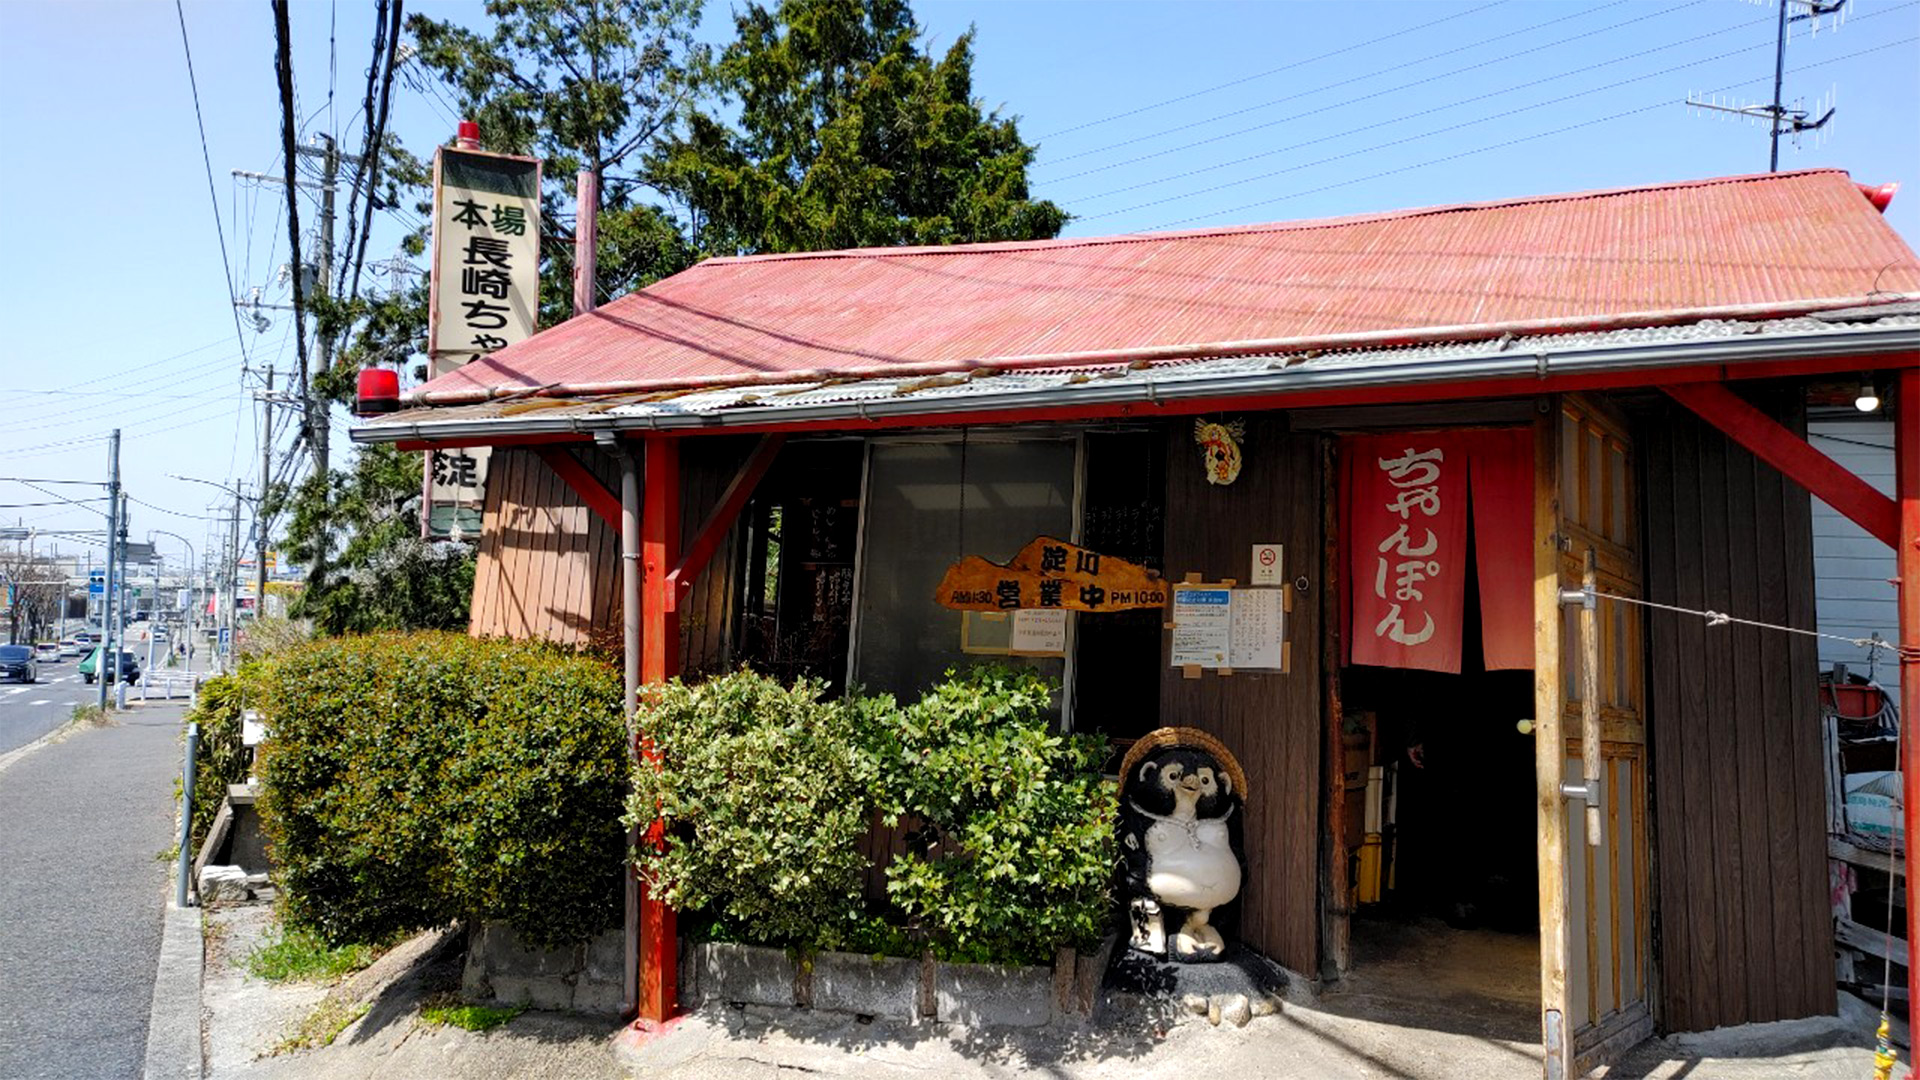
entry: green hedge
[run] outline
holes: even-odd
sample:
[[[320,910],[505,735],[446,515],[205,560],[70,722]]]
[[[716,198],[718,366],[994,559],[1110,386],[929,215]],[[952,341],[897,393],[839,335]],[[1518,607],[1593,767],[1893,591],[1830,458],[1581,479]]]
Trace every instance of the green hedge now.
[[[448,632],[323,639],[276,654],[262,665],[258,687],[271,734],[260,755],[261,812],[289,918],[333,943],[377,940],[462,918],[500,919],[537,945],[581,942],[617,922],[625,841],[619,818],[629,775],[619,673],[604,664],[533,643],[474,639]]]
[[[927,947],[946,959],[1045,963],[1057,947],[1096,942],[1109,919],[1114,792],[1097,771],[1103,750],[1096,739],[1055,734],[1046,716],[1052,689],[1030,669],[989,665],[949,679],[905,709],[886,696],[824,700],[817,682],[788,687],[746,670],[693,686],[670,682],[642,706],[641,725],[658,748],[659,763],[636,766],[629,821],[643,826],[660,817],[672,842],[640,853],[642,872],[667,901],[730,938],[805,950],[836,949],[914,954]],[[872,868],[860,844],[874,819],[907,827],[908,850],[887,869],[888,904],[864,901],[863,881]]]
[[[194,705],[182,719],[200,724],[200,741],[196,761],[192,813],[191,849],[196,856],[227,794],[228,785],[244,783],[248,773],[246,748],[242,744],[242,713],[246,707],[257,707],[257,685],[260,674],[259,663],[246,663],[233,672],[209,679],[199,686]]]

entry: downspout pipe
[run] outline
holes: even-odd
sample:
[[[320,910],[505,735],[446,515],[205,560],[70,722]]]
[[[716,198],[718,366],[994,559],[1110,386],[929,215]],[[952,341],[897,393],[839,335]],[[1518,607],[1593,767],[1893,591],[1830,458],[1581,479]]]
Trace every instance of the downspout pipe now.
[[[638,463],[631,449],[619,443],[611,432],[604,432],[604,443],[614,446],[620,471],[621,527],[620,531],[623,680],[623,715],[626,723],[629,757],[638,759],[639,735],[637,728],[637,707],[640,683],[641,643],[641,493]],[[635,1015],[639,1005],[640,897],[636,868],[628,862],[623,871],[624,946],[623,955],[623,1015]],[[639,827],[630,828],[626,846],[630,853],[636,850],[641,838]]]

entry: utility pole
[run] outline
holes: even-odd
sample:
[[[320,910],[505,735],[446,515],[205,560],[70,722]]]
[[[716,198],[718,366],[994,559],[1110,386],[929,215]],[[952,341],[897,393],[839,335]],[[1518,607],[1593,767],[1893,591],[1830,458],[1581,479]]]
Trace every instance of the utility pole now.
[[[322,374],[331,370],[333,355],[332,337],[316,326],[317,363],[304,390],[315,472],[320,480],[320,495],[324,520],[330,495],[329,463],[330,404],[315,393],[315,385]],[[324,292],[332,278],[335,196],[341,157],[334,139],[324,133],[317,136],[324,141],[318,259],[318,288]],[[327,554],[326,529],[315,530],[314,553],[308,576],[308,587],[315,590],[324,579]]]
[[[120,502],[119,497],[119,460],[120,430],[115,428],[109,438],[109,464],[108,489],[109,513],[106,564],[102,593],[102,635],[96,662],[97,706],[104,713],[108,703],[107,686],[108,660],[111,655],[117,661],[117,654],[109,651],[112,642],[114,581],[116,573],[115,553]]]
[[[268,539],[265,515],[259,511],[264,509],[270,483],[271,456],[273,447],[272,426],[274,372],[270,367],[266,373],[266,395],[261,399],[263,416],[262,423],[260,494],[255,524],[256,538],[256,623],[265,612],[264,603],[268,577],[266,561]]]
[[[223,662],[223,670],[232,670],[232,658],[237,648],[238,629],[237,620],[237,592],[239,585],[240,521],[241,497],[237,489],[233,494],[232,514],[230,520],[230,533],[228,549],[230,553],[227,576],[227,613],[228,641]]]

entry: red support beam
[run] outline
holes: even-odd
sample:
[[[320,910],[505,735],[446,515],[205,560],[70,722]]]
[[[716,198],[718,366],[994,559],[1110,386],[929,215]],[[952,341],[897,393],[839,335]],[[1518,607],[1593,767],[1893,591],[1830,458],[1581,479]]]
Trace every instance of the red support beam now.
[[[1896,546],[1899,665],[1899,718],[1901,733],[1907,896],[1913,897],[1920,861],[1915,858],[1920,839],[1920,743],[1914,725],[1920,722],[1920,368],[1900,371],[1894,391],[1895,425],[1896,496],[1898,504],[1898,542]],[[1910,951],[1920,939],[1920,905],[1907,905],[1906,937]],[[1908,966],[1910,1025],[1915,1001],[1920,1001],[1920,966]]]
[[[669,436],[649,436],[645,441],[641,523],[641,685],[658,685],[679,674],[679,630],[674,591],[667,576],[678,561],[680,493],[679,441]],[[640,899],[640,965],[638,1015],[641,1021],[660,1023],[672,1017],[677,1009],[677,941],[675,912],[650,892],[643,881]],[[655,749],[642,731],[639,751],[650,759],[655,758]],[[646,837],[648,843],[661,844],[660,823],[656,821]]]
[[[1899,515],[1892,500],[1718,382],[1663,386],[1662,390],[1755,455],[1889,546],[1898,545]]]
[[[622,529],[622,509],[619,497],[612,492],[563,445],[542,445],[534,448],[535,453],[549,466],[586,505],[617,533]]]
[[[702,523],[693,541],[668,576],[676,608],[680,596],[691,587],[705,568],[777,456],[786,439],[784,432],[764,436],[735,476],[712,511]]]

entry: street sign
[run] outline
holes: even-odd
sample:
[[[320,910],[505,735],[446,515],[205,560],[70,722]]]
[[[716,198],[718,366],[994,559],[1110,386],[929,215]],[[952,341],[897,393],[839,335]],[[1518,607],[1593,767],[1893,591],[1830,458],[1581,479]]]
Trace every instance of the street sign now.
[[[231,627],[221,627],[218,631],[218,641],[217,648],[220,653],[226,654],[231,652],[232,638],[233,631]]]

